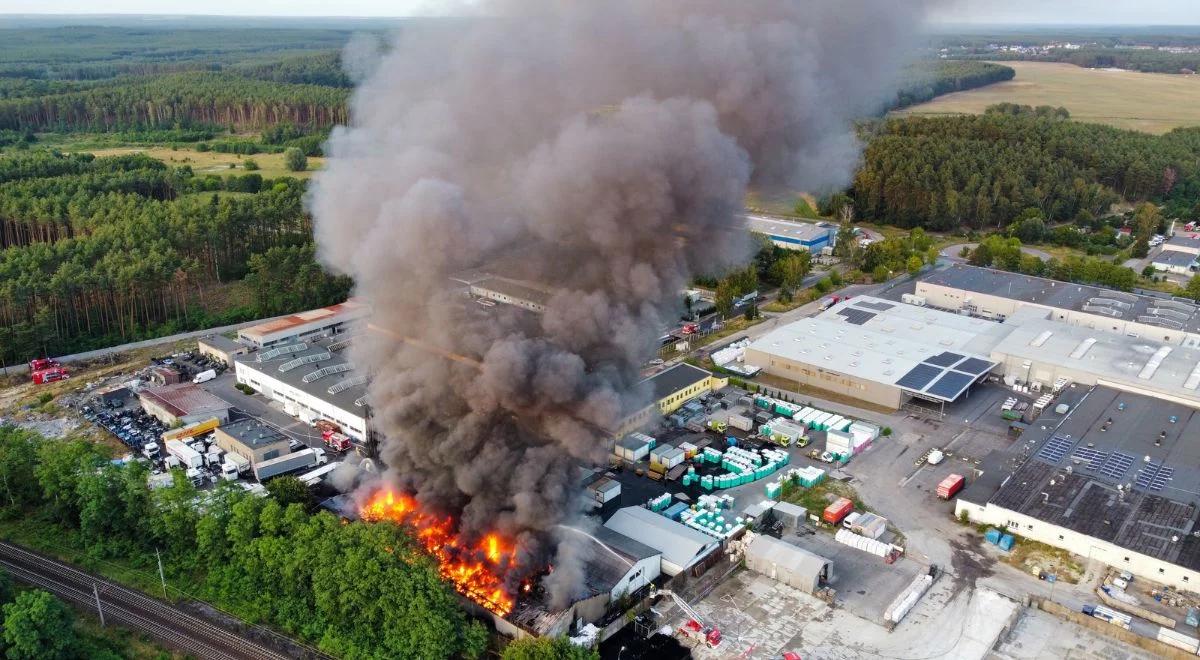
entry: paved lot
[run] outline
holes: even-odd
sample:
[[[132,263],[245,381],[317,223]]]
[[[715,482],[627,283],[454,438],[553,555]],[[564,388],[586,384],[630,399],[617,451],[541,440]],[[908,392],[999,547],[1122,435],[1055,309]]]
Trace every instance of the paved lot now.
[[[904,557],[893,564],[886,564],[882,558],[837,542],[829,532],[818,532],[799,536],[792,534],[785,536],[786,540],[832,561],[834,578],[830,585],[836,592],[836,600],[839,606],[868,621],[882,624],[884,610],[896,596],[910,584],[915,576],[926,571],[928,566]]]
[[[726,640],[716,649],[708,649],[702,644],[693,647],[693,655],[701,660],[734,658],[776,658],[785,651],[794,651],[807,659],[876,657],[967,660],[986,657],[1006,622],[1015,616],[1020,606],[988,589],[955,592],[952,582],[940,579],[903,622],[892,631],[840,607],[832,607],[807,594],[750,571],[739,571],[693,607],[704,617],[719,626]],[[674,628],[684,621],[678,610],[672,611]]]
[[[1132,646],[1056,617],[1040,610],[1030,608],[1023,611],[1015,626],[996,646],[995,657],[1016,660],[1056,660],[1062,658],[1103,658],[1107,660],[1151,660],[1154,655]]]

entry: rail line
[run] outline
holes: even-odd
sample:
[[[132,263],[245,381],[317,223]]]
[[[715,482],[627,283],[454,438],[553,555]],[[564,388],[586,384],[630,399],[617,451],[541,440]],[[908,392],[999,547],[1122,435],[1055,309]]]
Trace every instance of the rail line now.
[[[197,657],[225,660],[284,660],[291,657],[148,596],[12,544],[0,541],[0,563],[14,578],[43,588],[61,597],[89,608],[95,605],[93,585],[99,590],[104,617],[155,637],[168,645],[193,654]]]

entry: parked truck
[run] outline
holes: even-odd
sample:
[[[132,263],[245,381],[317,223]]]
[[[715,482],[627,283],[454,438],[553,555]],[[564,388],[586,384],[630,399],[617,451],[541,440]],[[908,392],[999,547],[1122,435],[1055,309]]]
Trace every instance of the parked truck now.
[[[1132,618],[1127,614],[1122,613],[1101,605],[1083,605],[1081,609],[1081,613],[1105,621],[1129,631]]]
[[[227,453],[221,467],[221,474],[222,478],[228,481],[236,481],[242,475],[246,474],[249,470],[251,466],[250,461],[239,454],[231,453]]]
[[[186,444],[181,440],[170,440],[165,443],[167,453],[177,458],[182,466],[186,468],[199,468],[203,466],[204,462],[203,456],[191,447]]]
[[[937,487],[937,494],[939,498],[946,500],[953,498],[963,487],[965,483],[963,475],[951,474],[944,479]]]
[[[323,465],[328,461],[323,449],[309,448],[258,463],[253,466],[255,477],[261,482],[271,478],[319,465]]]
[[[350,449],[352,445],[352,439],[343,433],[324,431],[322,435],[325,446],[332,451],[342,452]]]

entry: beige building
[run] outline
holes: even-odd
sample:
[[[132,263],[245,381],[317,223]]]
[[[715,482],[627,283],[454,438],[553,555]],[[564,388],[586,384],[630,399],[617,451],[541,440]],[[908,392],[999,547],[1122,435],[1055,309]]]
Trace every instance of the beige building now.
[[[1048,311],[1050,319],[1077,326],[1193,348],[1200,347],[1200,315],[1194,302],[1176,298],[1156,297],[1058,281],[1003,271],[959,264],[932,273],[917,283],[915,292],[927,305],[988,319],[1005,320],[1024,307]]]
[[[261,462],[277,458],[290,452],[288,438],[275,428],[254,419],[246,419],[221,426],[214,432],[216,444],[225,452],[239,455],[248,460],[254,466]]]
[[[744,364],[762,368],[765,373],[792,383],[791,388],[821,390],[894,410],[913,397],[941,405],[955,401],[996,366],[987,357],[988,340],[1004,330],[1000,323],[864,296],[840,303],[818,316],[801,320],[776,329],[745,348]]]
[[[728,379],[713,374],[705,370],[682,362],[642,381],[650,388],[652,403],[629,415],[618,424],[614,432],[616,438],[636,430],[665,415],[672,413],[690,400],[718,390],[728,385]]]
[[[228,366],[233,368],[237,356],[244,355],[250,351],[249,347],[226,337],[221,335],[209,335],[198,340],[198,353],[214,360],[222,362]]]
[[[138,394],[139,401],[146,412],[169,426],[185,425],[215,417],[223,421],[229,419],[230,404],[192,383],[182,383],[163,387],[142,389]]]

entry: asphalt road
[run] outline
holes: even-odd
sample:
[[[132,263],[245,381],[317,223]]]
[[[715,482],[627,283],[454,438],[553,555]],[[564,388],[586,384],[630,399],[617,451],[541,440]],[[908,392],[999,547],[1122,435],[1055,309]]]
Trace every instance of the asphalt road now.
[[[168,344],[189,339],[196,339],[203,336],[214,334],[221,334],[231,331],[235,331],[284,317],[280,316],[249,321],[237,324],[181,333],[162,337],[127,343],[110,347],[70,355],[53,357],[63,363],[80,362],[147,347]],[[18,364],[2,367],[3,373],[25,373],[28,369],[28,364]]]
[[[280,652],[194,616],[184,611],[135,591],[12,544],[0,542],[0,565],[17,580],[42,588],[87,610],[97,607],[94,588],[98,588],[104,620],[151,636],[170,647],[178,649],[193,657],[229,660],[281,660],[297,656]],[[314,653],[309,657],[322,657]]]
[[[965,260],[959,256],[960,251],[965,247],[973,250],[979,243],[964,243],[947,246],[941,251],[940,256],[953,262],[965,262]],[[1025,254],[1035,256],[1043,260],[1048,260],[1054,257],[1048,253],[1035,248],[1022,246],[1021,251]]]

